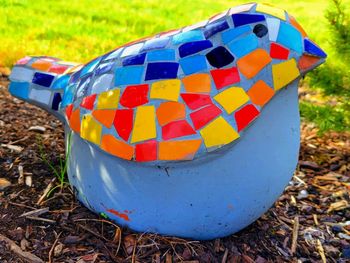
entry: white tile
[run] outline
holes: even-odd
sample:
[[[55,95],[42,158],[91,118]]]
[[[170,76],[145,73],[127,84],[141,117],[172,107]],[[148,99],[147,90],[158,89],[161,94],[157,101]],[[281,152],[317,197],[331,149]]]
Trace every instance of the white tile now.
[[[32,82],[32,81],[34,74],[35,71],[34,70],[22,67],[14,67],[9,77],[11,81],[28,82]]]
[[[269,40],[272,41],[276,41],[278,36],[280,24],[280,20],[275,18],[266,18],[266,21],[268,26],[269,36]]]
[[[29,94],[29,99],[42,103],[46,105],[48,105],[50,104],[51,94],[52,94],[50,90],[40,89],[36,89],[32,88]]]
[[[112,83],[114,75],[112,74],[105,74],[96,79],[93,84],[91,94],[95,94],[95,93],[99,94],[100,93],[108,90],[115,85]]]
[[[131,46],[126,47],[123,52],[121,56],[122,57],[124,57],[132,55],[138,54],[140,50],[144,44],[145,43],[138,43],[136,44],[135,44]]]

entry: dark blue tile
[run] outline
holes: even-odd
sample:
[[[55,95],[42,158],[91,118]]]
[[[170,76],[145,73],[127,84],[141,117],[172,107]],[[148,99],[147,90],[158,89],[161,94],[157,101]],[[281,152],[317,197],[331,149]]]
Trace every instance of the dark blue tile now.
[[[98,67],[95,71],[95,75],[101,75],[106,73],[110,71],[113,67],[115,63],[116,62],[112,62],[108,63],[100,64]]]
[[[36,72],[34,75],[32,82],[32,83],[43,86],[48,87],[50,87],[54,79],[54,76],[52,75],[47,74],[43,73]]]
[[[248,24],[255,23],[263,21],[265,21],[265,16],[263,15],[245,14],[233,14],[232,16],[233,22],[235,26],[236,27]]]
[[[62,100],[61,94],[59,93],[55,93],[53,98],[52,105],[52,109],[57,111],[59,109],[59,105]]]
[[[256,24],[253,30],[254,34],[258,37],[261,38],[267,35],[268,33],[268,29],[265,25],[261,24],[257,24],[257,26]]]
[[[169,38],[165,37],[165,38],[160,37],[162,38],[157,38],[146,41],[144,45],[140,51],[143,52],[143,51],[147,51],[156,49],[160,49],[166,47],[166,46],[169,42]]]
[[[146,53],[141,53],[143,54],[140,54],[133,56],[127,58],[123,60],[123,66],[140,65],[144,64],[145,59],[146,55]]]
[[[213,46],[211,42],[208,40],[204,40],[202,41],[198,41],[186,43],[180,46],[179,49],[179,54],[181,58],[197,53],[201,51],[212,47]]]
[[[311,55],[317,56],[322,58],[326,58],[327,56],[327,54],[321,49],[311,41],[308,39],[304,39],[304,46],[305,52]]]
[[[216,34],[219,32],[223,31],[229,28],[229,27],[228,23],[224,20],[225,21],[221,21],[210,24],[206,26],[204,33],[204,35],[207,39]]]
[[[228,65],[234,61],[234,57],[232,55],[225,47],[220,46],[212,50],[206,55],[207,59],[210,64],[211,65],[216,68],[221,68]]]
[[[177,78],[177,74],[179,66],[179,64],[178,63],[170,62],[161,62],[157,63],[149,63],[147,67],[145,78],[146,82],[147,80],[164,79],[172,79]]]
[[[76,83],[79,79],[80,78],[81,70],[78,71],[72,74],[70,78],[69,83],[70,84]]]

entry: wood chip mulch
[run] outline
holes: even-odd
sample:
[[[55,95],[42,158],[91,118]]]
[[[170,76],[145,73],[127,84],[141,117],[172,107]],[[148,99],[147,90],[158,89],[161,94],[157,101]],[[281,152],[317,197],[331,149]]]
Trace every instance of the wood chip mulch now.
[[[45,112],[11,97],[7,91],[8,80],[3,76],[0,80],[0,262],[80,262],[185,262],[189,263],[204,262],[350,262],[350,133],[330,133],[320,136],[312,125],[302,124],[302,143],[298,168],[284,193],[270,210],[254,223],[240,232],[226,238],[202,242],[148,234],[140,234],[120,227],[94,214],[77,202],[68,186],[64,187],[62,192],[58,189],[48,196],[43,194],[48,185],[55,186],[57,182],[53,173],[40,156],[39,144],[42,145],[47,159],[58,167],[59,160],[64,157],[63,127],[56,119]]]

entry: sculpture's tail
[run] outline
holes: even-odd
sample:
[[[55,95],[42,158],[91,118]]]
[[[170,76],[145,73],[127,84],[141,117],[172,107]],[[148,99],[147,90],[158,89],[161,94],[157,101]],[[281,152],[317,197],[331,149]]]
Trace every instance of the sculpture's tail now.
[[[10,82],[9,91],[13,96],[38,106],[53,114],[62,120],[62,117],[59,108],[60,103],[62,100],[64,91],[68,83],[72,73],[79,69],[79,65],[75,63],[67,62],[62,61],[56,58],[46,57],[25,57],[17,62],[13,68],[10,77]]]

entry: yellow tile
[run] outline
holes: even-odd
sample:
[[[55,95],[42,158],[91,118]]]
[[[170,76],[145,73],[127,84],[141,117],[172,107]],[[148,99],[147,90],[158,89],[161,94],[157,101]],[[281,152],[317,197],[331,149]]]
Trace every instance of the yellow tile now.
[[[258,12],[259,12],[271,15],[279,18],[283,20],[286,20],[286,17],[285,10],[278,8],[275,7],[267,4],[258,4],[256,10]]]
[[[277,64],[272,65],[272,70],[274,85],[274,90],[278,90],[284,87],[300,76],[300,73],[296,63],[295,59],[291,59],[291,60]]]
[[[95,144],[99,145],[101,141],[102,125],[97,122],[91,115],[84,115],[82,120],[81,127],[81,137]]]
[[[150,98],[155,99],[162,99],[172,101],[178,101],[179,93],[180,93],[181,81],[177,79],[173,79],[175,80],[166,80],[153,83],[151,88],[150,97]]]
[[[136,114],[134,124],[131,141],[131,143],[134,143],[151,139],[156,137],[155,107],[153,106],[139,106],[136,110]]]
[[[104,92],[98,95],[97,109],[116,109],[118,106],[120,94],[120,89],[118,88],[116,89]]]
[[[214,97],[215,100],[226,110],[228,114],[230,114],[241,106],[249,101],[249,97],[243,89],[239,87],[232,87],[225,90]]]
[[[201,136],[203,137],[206,148],[210,148],[214,147],[216,148],[230,143],[239,138],[240,136],[228,122],[221,116],[220,116],[200,131]]]

